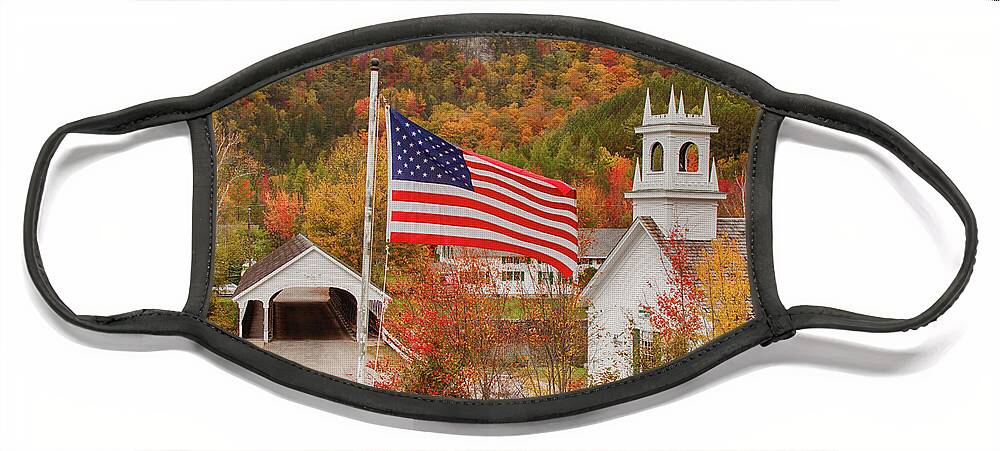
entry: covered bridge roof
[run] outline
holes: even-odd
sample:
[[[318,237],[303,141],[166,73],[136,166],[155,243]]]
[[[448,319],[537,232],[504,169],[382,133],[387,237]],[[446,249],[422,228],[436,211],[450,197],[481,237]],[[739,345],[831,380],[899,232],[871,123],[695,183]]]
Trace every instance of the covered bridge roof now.
[[[234,292],[234,296],[239,294],[255,284],[270,274],[277,270],[314,245],[311,241],[301,234],[296,234],[296,236],[288,240],[259,261],[249,267],[241,278],[237,287]]]

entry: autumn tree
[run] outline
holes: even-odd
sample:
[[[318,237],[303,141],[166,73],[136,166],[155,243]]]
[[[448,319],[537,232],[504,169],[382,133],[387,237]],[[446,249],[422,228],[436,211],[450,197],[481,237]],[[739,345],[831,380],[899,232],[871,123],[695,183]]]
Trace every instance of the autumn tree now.
[[[310,176],[303,208],[301,229],[312,241],[331,254],[360,272],[362,252],[361,245],[364,223],[366,134],[361,134],[340,138],[335,142],[328,155],[317,163],[315,173]],[[386,163],[384,155],[378,161],[375,203],[373,207],[374,217],[373,231],[384,230],[386,209],[385,167]],[[384,233],[373,233],[373,267],[380,267],[384,261],[385,252],[380,252],[384,247]],[[381,284],[382,271],[372,271],[373,281]]]
[[[396,279],[391,288],[394,297],[386,312],[386,328],[410,350],[411,360],[385,371],[394,373],[381,379],[397,382],[396,390],[434,395],[491,399],[522,396],[517,385],[510,384],[510,375],[514,372],[516,361],[512,352],[513,345],[519,341],[519,326],[505,317],[506,306],[496,298],[496,279],[492,277],[488,261],[471,253],[458,255],[447,265],[440,264],[430,255],[411,264],[406,275]]]
[[[623,196],[625,192],[631,191],[633,170],[639,170],[639,168],[633,168],[633,163],[630,159],[616,155],[611,158],[611,164],[607,172],[608,192],[604,202],[604,210],[606,218],[602,225],[606,227],[623,227],[631,222],[631,213],[632,209],[631,202]]]
[[[663,354],[666,362],[686,353],[704,341],[705,334],[705,306],[704,291],[694,269],[694,256],[686,242],[684,231],[675,227],[667,236],[667,245],[663,255],[668,274],[667,278],[666,289],[657,295],[653,305],[644,306],[649,312],[651,325],[658,332],[663,344]]]
[[[530,355],[531,360],[525,380],[536,395],[544,395],[562,393],[581,387],[584,380],[575,373],[585,364],[587,348],[587,332],[585,311],[582,307],[580,297],[581,285],[570,279],[563,279],[540,264],[533,264],[530,276],[536,289],[534,293],[515,293],[514,304],[521,310],[520,320],[524,327],[524,342]]]
[[[746,260],[740,252],[736,240],[723,234],[711,241],[707,247],[699,249],[684,238],[684,232],[676,227],[667,237],[667,245],[663,255],[668,274],[666,289],[658,294],[653,305],[643,306],[650,316],[650,321],[662,344],[663,363],[679,357],[706,342],[745,324],[753,316]]]
[[[702,257],[695,270],[704,300],[707,318],[711,329],[708,338],[714,338],[733,330],[747,322],[752,317],[752,307],[750,303],[750,289],[746,261],[739,251],[737,241],[723,234],[712,241],[709,248],[701,251]]]
[[[746,178],[745,178],[747,159],[747,153],[741,153],[730,158],[725,158],[717,160],[720,191],[726,193],[727,197],[720,202],[720,215],[726,217],[745,217],[745,210]]]
[[[263,198],[265,210],[264,211],[264,223],[267,230],[282,241],[290,239],[295,234],[297,223],[302,212],[303,207],[301,197],[296,193],[289,193],[283,190],[278,189],[270,192]]]
[[[216,217],[218,221],[246,208],[253,197],[250,181],[258,176],[261,169],[260,164],[246,151],[245,142],[245,132],[239,127],[235,121],[221,122],[217,121],[214,128],[215,134],[216,194],[217,192]]]

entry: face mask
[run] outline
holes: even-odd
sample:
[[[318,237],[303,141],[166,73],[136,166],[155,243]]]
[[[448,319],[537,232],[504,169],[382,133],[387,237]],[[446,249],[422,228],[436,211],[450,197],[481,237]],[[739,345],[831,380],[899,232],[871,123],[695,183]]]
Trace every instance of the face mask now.
[[[969,281],[977,244],[976,220],[964,197],[941,170],[898,132],[865,113],[808,96],[781,92],[743,69],[667,41],[603,23],[564,17],[486,14],[421,18],[360,29],[319,40],[268,58],[195,95],[155,101],[63,125],[43,145],[28,191],[24,235],[28,270],[43,299],[67,322],[100,332],[184,336],[227,359],[286,387],[367,410],[420,419],[466,422],[518,422],[572,415],[650,395],[683,383],[747,349],[792,337],[798,329],[827,328],[871,332],[907,331],[929,324],[950,307]],[[962,219],[966,233],[964,258],[956,279],[929,309],[910,319],[881,318],[822,306],[784,307],[778,298],[772,262],[771,195],[776,137],[785,116],[868,138],[892,153],[943,196]],[[110,316],[78,315],[53,291],[42,264],[36,231],[47,167],[67,133],[120,134],[179,121],[189,123],[194,159],[193,243],[191,292],[182,311],[142,310]]]

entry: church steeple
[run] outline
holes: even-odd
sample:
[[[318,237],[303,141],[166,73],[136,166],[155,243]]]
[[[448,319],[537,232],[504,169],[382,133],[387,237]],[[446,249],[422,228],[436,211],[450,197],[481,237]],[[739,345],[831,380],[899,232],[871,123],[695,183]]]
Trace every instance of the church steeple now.
[[[636,160],[632,191],[624,194],[626,198],[632,200],[633,218],[649,216],[667,232],[674,226],[685,227],[687,240],[709,240],[715,238],[716,230],[718,201],[725,198],[726,194],[719,191],[716,169],[711,153],[711,135],[718,132],[719,127],[711,123],[709,90],[705,90],[701,114],[687,114],[682,91],[679,97],[675,97],[675,88],[671,86],[666,113],[654,115],[651,108],[651,92],[647,89],[642,122],[634,131],[642,136],[641,157]]]

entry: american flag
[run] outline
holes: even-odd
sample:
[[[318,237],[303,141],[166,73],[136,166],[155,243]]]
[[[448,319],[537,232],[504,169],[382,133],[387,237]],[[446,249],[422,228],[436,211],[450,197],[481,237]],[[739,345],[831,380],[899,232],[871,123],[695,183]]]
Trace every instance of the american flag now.
[[[488,157],[458,148],[409,120],[391,107],[387,126],[389,130],[390,183],[389,222],[390,242],[461,246],[510,252],[532,258],[556,268],[565,277],[571,277],[577,264],[578,250],[575,189],[563,182],[544,177]]]

